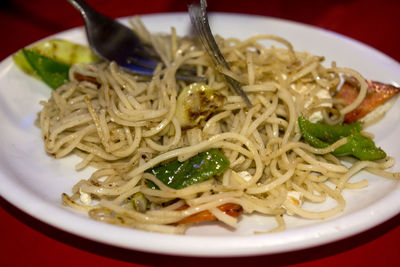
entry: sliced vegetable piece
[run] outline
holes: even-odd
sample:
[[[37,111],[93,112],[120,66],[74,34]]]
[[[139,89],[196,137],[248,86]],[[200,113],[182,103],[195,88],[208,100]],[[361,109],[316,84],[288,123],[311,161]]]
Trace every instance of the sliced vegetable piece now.
[[[56,39],[51,39],[38,43],[33,46],[29,47],[29,49],[40,54],[51,58],[57,61],[70,65],[78,63],[91,63],[99,60],[88,46],[83,45],[71,42],[66,40]]]
[[[362,135],[361,133],[352,133],[348,138],[346,143],[335,150],[333,154],[340,156],[347,155],[352,155],[357,158],[361,160],[375,160],[382,159],[386,157],[386,153],[382,149],[377,147],[372,139]]]
[[[366,80],[367,84],[367,92],[366,96],[363,101],[357,108],[350,112],[346,114],[344,120],[346,123],[350,123],[359,120],[372,111],[400,92],[400,88],[392,85],[381,83],[376,81]],[[341,88],[335,98],[341,99],[345,101],[345,105],[351,104],[356,98],[359,92],[359,88],[355,81],[351,80],[345,82]]]
[[[45,62],[52,62],[46,59],[50,59],[60,64],[60,66],[65,65],[72,65],[78,63],[91,63],[99,60],[93,53],[89,47],[71,42],[66,40],[55,39],[51,39],[36,44],[27,48],[20,50],[14,54],[13,58],[15,63],[26,73],[44,81],[53,88],[58,84],[63,85],[59,81],[63,80],[58,77],[54,78],[57,82],[49,82],[50,79],[43,79],[42,74],[41,76],[37,64],[34,67],[31,62],[34,58],[38,58],[39,55],[46,57]],[[27,51],[33,52],[32,53],[30,60],[26,57]],[[60,67],[58,67],[58,71],[54,72],[57,74],[60,73]]]
[[[180,93],[177,100],[177,106],[175,114],[180,123],[182,128],[189,128],[193,127],[197,125],[203,120],[207,119],[210,115],[222,107],[226,99],[226,97],[212,89],[211,87],[203,83],[192,83],[183,89]]]
[[[302,116],[298,118],[299,127],[303,137],[311,146],[319,148],[325,148],[342,138],[347,137],[347,142],[333,151],[332,154],[340,156],[351,155],[361,160],[375,160],[385,158],[387,154],[380,148],[376,147],[376,146],[372,139],[365,136],[360,133],[362,129],[361,124],[357,122],[351,124],[335,125],[329,125],[321,123],[313,123],[309,121]]]
[[[44,82],[54,89],[62,85],[69,80],[68,77],[70,66],[47,57],[40,55],[39,53],[24,49],[23,52],[27,60],[33,69]]]
[[[333,143],[341,138],[346,137],[354,133],[361,132],[362,126],[360,122],[356,122],[348,124],[334,125],[328,125],[320,122],[314,123],[306,119],[301,115],[298,120],[299,120],[299,125],[301,130],[310,135],[317,138],[329,143]]]
[[[39,79],[40,79],[40,77],[34,70],[26,58],[24,53],[22,49],[21,49],[13,55],[13,59],[17,66],[23,71],[27,74],[35,77]]]
[[[143,193],[139,192],[138,192],[134,194],[127,199],[127,202],[125,207],[129,209],[133,209],[139,212],[143,213],[147,210],[148,204],[149,204],[147,199],[146,198]]]
[[[191,224],[208,221],[213,221],[218,219],[209,211],[207,210],[200,212],[187,217],[176,223],[179,224]],[[234,203],[227,203],[216,207],[220,210],[228,215],[232,216],[233,217],[238,217],[242,214],[243,210],[242,206],[238,204]],[[183,210],[189,207],[190,206],[185,205],[185,206],[178,210]]]
[[[146,171],[154,175],[167,186],[176,189],[181,189],[188,186],[206,181],[212,177],[220,174],[229,167],[229,160],[224,156],[222,152],[217,149],[211,149],[201,153],[185,161],[181,162],[176,159],[165,164],[157,166]],[[156,185],[150,181],[148,181],[148,185],[153,189],[157,189]]]
[[[90,47],[74,43],[66,40],[56,39],[51,39],[33,45],[24,49],[29,50],[63,63],[68,65],[72,65],[78,63],[90,63],[95,62],[99,60],[94,54],[91,50]],[[14,54],[13,58],[15,63],[26,73],[31,75],[35,75],[34,71],[25,57],[22,49]]]

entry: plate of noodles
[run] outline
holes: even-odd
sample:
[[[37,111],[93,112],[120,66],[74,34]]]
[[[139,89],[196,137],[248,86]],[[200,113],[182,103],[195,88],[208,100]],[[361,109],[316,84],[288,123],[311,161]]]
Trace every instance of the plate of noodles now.
[[[121,70],[113,63],[78,64],[70,68],[70,82],[53,91],[43,82],[26,74],[16,66],[11,56],[0,63],[0,118],[3,129],[0,133],[0,192],[4,198],[31,216],[68,232],[97,241],[134,250],[177,255],[216,256],[242,256],[278,253],[321,245],[359,233],[377,225],[400,213],[399,159],[400,109],[399,100],[393,99],[391,107],[377,123],[364,123],[363,135],[371,139],[387,153],[383,159],[365,160],[330,154],[348,141],[345,137],[323,148],[316,148],[303,141],[298,124],[298,116],[328,121],[333,124],[343,121],[344,115],[352,109],[351,105],[338,109],[333,94],[344,79],[351,78],[365,92],[365,78],[396,86],[400,84],[400,64],[378,51],[346,37],[314,27],[272,18],[237,14],[211,13],[209,22],[224,55],[231,66],[231,71],[226,73],[241,82],[253,105],[249,106],[229,90],[223,77],[216,71],[200,46],[190,37],[191,27],[189,16],[185,13],[147,15],[131,21],[143,39],[155,46],[165,62],[165,66],[160,66],[153,77],[139,77]],[[200,76],[206,77],[206,84],[196,85],[175,79],[175,71],[183,66],[189,66]],[[81,26],[50,37],[86,44],[84,30]],[[169,177],[159,178],[159,174],[178,172],[184,168],[191,182],[186,184]],[[216,168],[211,176],[200,181],[191,178],[203,168]],[[206,164],[210,159],[218,162]],[[127,17],[122,22],[129,24]]]

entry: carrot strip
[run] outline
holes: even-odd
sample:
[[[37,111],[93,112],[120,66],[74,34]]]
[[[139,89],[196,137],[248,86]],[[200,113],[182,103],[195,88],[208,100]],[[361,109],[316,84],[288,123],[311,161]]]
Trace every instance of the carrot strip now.
[[[187,217],[176,223],[179,224],[190,224],[208,221],[213,221],[218,219],[209,211],[207,210],[200,212]],[[240,205],[233,203],[227,203],[216,207],[220,210],[233,217],[237,217],[241,215],[243,211],[243,209]],[[189,207],[190,206],[186,205],[177,210],[183,210]]]

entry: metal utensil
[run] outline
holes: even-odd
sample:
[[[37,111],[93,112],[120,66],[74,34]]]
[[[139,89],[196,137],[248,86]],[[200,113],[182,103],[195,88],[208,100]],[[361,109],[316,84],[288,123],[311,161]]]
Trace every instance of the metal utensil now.
[[[81,14],[84,20],[86,33],[89,44],[94,52],[101,58],[110,61],[115,61],[121,67],[137,74],[152,76],[155,68],[161,61],[160,57],[152,47],[148,45],[144,45],[132,29],[96,11],[83,0],[68,0]],[[185,69],[179,70],[176,75],[176,79],[192,82],[204,82],[205,78],[196,76],[189,67],[185,67]]]
[[[194,27],[203,46],[210,57],[217,70],[223,68],[230,70],[229,64],[227,63],[220,50],[215,40],[210,28],[208,20],[206,8],[207,4],[206,0],[201,0],[199,4],[190,4],[188,7],[191,20],[192,24]],[[239,82],[231,77],[222,73],[224,76],[228,84],[230,89],[235,93],[241,96],[248,106],[252,106],[252,105],[246,94],[241,87]]]
[[[114,61],[120,66],[136,73],[147,75],[152,75],[153,71],[157,64],[157,56],[154,51],[150,51],[143,46],[138,36],[128,27],[96,11],[92,8],[83,0],[68,0],[81,14],[84,20],[87,37],[89,44],[94,52],[96,54],[101,58],[110,61]]]

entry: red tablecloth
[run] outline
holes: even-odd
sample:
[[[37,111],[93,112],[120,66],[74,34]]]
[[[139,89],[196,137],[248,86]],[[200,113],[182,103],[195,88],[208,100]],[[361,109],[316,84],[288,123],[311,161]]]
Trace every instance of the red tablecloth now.
[[[400,266],[400,215],[368,231],[353,237],[327,245],[295,252],[260,257],[215,259],[176,257],[143,253],[109,246],[77,237],[54,228],[27,215],[0,197],[0,266],[65,266],[90,264],[96,266],[195,265],[222,264],[228,266],[251,264],[261,264],[270,266],[283,265],[308,266]],[[255,0],[229,0],[213,1],[209,0],[209,11],[217,11],[255,14],[282,18],[314,25],[346,35],[365,43],[387,54],[400,62],[400,1],[358,0],[312,0],[308,1],[280,0],[259,1]],[[0,5],[0,34],[1,38],[0,61],[20,48],[49,35],[79,25],[83,23],[78,13],[65,1],[38,0],[34,1],[18,0],[1,0]],[[129,0],[92,0],[88,2],[100,11],[113,17],[160,12],[186,11],[186,1],[172,0],[135,1]]]

